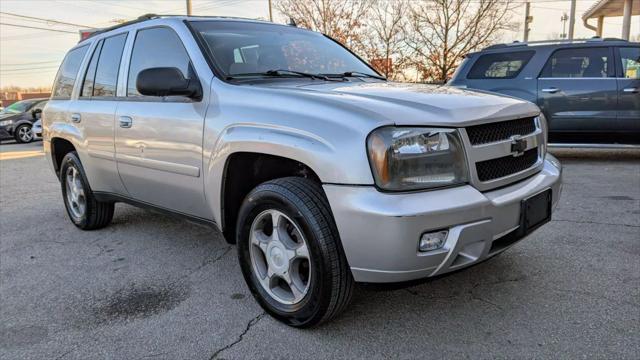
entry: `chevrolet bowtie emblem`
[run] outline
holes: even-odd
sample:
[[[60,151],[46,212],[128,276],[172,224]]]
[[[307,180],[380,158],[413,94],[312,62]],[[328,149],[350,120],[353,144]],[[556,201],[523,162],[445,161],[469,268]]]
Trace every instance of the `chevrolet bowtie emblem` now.
[[[514,157],[522,156],[527,148],[527,141],[526,139],[522,139],[520,135],[515,135],[511,137],[511,152]]]

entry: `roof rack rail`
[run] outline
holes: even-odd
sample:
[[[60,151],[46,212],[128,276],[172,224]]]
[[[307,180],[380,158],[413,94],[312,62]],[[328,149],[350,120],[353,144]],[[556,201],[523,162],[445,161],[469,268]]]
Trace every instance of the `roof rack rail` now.
[[[627,40],[616,38],[609,38],[591,37],[593,38],[579,39],[565,39],[549,40],[531,41],[525,42],[515,41],[511,43],[504,43],[492,45],[485,48],[482,50],[487,50],[505,48],[525,46],[534,45],[542,45],[547,44],[551,45],[556,44],[586,43],[595,42],[618,41],[627,41]]]
[[[162,17],[162,15],[158,15],[150,13],[139,16],[138,18],[128,21],[117,24],[113,26],[101,29],[92,33],[85,38],[81,40],[81,42],[90,38],[96,35],[117,29],[126,26],[142,22],[153,19]]]
[[[115,25],[107,28],[99,29],[90,33],[88,36],[80,40],[81,42],[96,35],[100,34],[120,28],[126,26],[150,20],[154,19],[174,17],[204,18],[232,19],[243,20],[260,21],[257,19],[245,18],[241,17],[227,16],[207,16],[176,14],[157,14],[149,13],[140,16],[135,19],[121,23]]]

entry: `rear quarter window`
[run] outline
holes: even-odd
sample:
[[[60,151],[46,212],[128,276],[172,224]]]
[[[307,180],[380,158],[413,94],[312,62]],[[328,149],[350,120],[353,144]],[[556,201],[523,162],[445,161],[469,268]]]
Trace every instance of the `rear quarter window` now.
[[[56,76],[54,83],[52,94],[52,98],[62,99],[66,99],[70,98],[73,91],[75,81],[78,75],[79,70],[85,55],[88,49],[87,45],[80,47],[72,50],[66,55]]]
[[[527,64],[534,54],[534,51],[522,51],[518,52],[487,54],[482,55],[478,58],[469,72],[467,78],[472,79],[508,79],[515,78]]]

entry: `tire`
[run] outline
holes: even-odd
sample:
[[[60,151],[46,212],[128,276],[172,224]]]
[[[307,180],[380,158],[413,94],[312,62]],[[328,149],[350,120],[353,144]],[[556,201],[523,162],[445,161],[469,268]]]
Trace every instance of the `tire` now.
[[[17,127],[14,132],[14,137],[17,143],[29,143],[33,141],[34,140],[34,136],[32,130],[32,126],[28,124],[22,124]]]
[[[74,225],[83,230],[91,230],[103,228],[111,222],[114,212],[114,202],[103,202],[96,200],[94,195],[90,187],[84,170],[76,152],[73,151],[66,154],[62,161],[60,171],[60,180],[63,199],[67,213]]]
[[[353,292],[354,282],[341,245],[338,232],[327,200],[320,186],[314,182],[304,178],[288,177],[266,182],[258,186],[247,195],[240,209],[236,234],[238,257],[245,280],[251,292],[259,304],[273,317],[291,326],[303,328],[316,326],[335,317],[348,306]],[[282,278],[278,273],[278,244],[272,239],[275,233],[279,234],[280,242],[284,244],[287,252],[293,251],[288,246],[293,244],[296,255],[305,245],[307,251],[306,268],[304,256],[291,258],[283,263],[289,264],[288,276],[285,270]],[[271,268],[276,270],[275,281],[264,281],[265,265],[269,274]],[[284,232],[276,232],[273,228],[274,217],[281,226],[276,227]],[[272,290],[268,290],[266,283],[274,285]],[[269,235],[269,222],[271,222],[271,235]],[[264,246],[265,236],[270,236]],[[287,285],[291,295],[286,292]],[[284,279],[290,279],[291,285]],[[294,286],[298,291],[294,292]]]

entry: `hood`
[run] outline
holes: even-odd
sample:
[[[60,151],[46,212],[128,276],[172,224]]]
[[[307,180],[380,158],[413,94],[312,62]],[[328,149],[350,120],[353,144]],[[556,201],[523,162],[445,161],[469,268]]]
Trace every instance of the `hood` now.
[[[298,81],[255,84],[253,86],[277,89],[287,92],[296,90],[299,95],[306,93],[316,98],[320,95],[324,104],[338,103],[342,106],[350,106],[369,116],[376,115],[378,119],[392,122],[398,125],[421,125],[458,127],[538,115],[540,111],[535,104],[515,98],[484,92],[462,89],[446,86],[358,80],[347,82],[332,82],[306,81],[302,84]]]
[[[21,118],[24,114],[25,113],[0,113],[0,120],[17,120]]]

